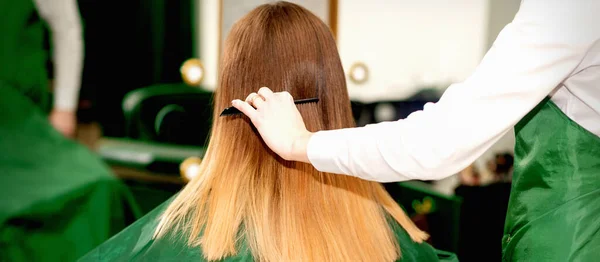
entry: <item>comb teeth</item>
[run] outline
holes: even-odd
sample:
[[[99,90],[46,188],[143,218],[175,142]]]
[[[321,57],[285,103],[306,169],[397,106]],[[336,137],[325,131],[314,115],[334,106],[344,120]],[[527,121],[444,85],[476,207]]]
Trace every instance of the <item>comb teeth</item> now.
[[[239,114],[241,113],[238,109],[232,106],[225,109],[221,112],[220,116],[225,116]]]

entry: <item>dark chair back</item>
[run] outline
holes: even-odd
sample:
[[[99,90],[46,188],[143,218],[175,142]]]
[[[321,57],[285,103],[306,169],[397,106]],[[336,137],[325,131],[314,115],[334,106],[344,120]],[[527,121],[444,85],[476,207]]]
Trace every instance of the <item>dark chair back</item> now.
[[[207,143],[212,119],[212,92],[206,91],[196,87],[192,87],[182,84],[169,84],[157,85],[139,89],[129,92],[125,97],[122,105],[126,123],[126,137],[138,140],[173,144],[203,146]]]

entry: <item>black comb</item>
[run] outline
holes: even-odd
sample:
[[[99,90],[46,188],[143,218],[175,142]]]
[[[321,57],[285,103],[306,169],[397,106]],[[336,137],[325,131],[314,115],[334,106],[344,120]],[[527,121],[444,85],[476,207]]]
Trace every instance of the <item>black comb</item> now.
[[[241,112],[236,108],[232,106],[232,107],[225,108],[221,113],[220,116],[227,116],[241,114]],[[304,99],[294,100],[294,104],[301,104],[313,102],[318,102],[319,100],[319,98],[315,97],[316,98],[312,98]]]

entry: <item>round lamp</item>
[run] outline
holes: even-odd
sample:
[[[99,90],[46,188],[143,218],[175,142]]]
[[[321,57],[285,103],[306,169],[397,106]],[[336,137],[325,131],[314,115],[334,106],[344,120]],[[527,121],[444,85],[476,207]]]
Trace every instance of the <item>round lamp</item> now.
[[[199,168],[202,161],[200,158],[196,157],[190,157],[186,159],[180,164],[180,172],[181,176],[185,182],[189,182],[191,180],[198,174]]]
[[[188,85],[193,86],[199,86],[204,78],[205,72],[204,67],[202,63],[198,58],[192,58],[185,61],[182,65],[180,69],[183,81]]]

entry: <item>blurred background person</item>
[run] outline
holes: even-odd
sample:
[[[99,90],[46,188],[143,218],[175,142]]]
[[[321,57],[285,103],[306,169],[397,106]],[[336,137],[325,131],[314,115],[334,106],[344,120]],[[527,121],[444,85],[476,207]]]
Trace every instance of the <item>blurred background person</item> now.
[[[53,127],[66,137],[73,137],[76,129],[76,112],[81,79],[83,55],[82,27],[76,0],[63,0],[53,1],[39,0],[15,1],[7,0],[2,2],[2,7],[4,18],[2,25],[2,40],[0,44],[0,81],[16,89],[31,100],[41,109],[49,112],[49,120]],[[46,62],[49,56],[44,45],[44,29],[43,22],[47,23],[51,31],[52,45],[53,76],[49,76],[46,67]],[[50,99],[50,89],[53,89],[53,99]]]
[[[129,192],[100,159],[85,148],[72,140],[76,129],[76,112],[82,65],[83,46],[81,24],[76,0],[2,0],[0,4],[0,207],[0,261],[73,261],[107,239],[130,222],[139,216],[139,211]],[[49,27],[51,41],[54,76],[50,78],[46,66],[48,53],[44,44],[45,21]],[[52,100],[49,86],[55,86]]]

